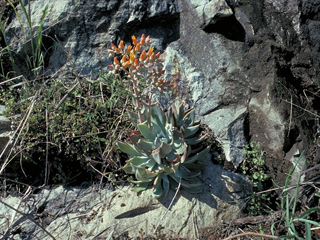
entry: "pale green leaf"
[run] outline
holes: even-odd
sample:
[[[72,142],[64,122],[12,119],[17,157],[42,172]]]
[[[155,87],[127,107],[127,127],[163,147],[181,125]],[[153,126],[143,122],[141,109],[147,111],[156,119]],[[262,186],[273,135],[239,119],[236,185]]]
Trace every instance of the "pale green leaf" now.
[[[160,157],[163,158],[167,155],[172,151],[172,149],[171,145],[168,144],[164,142],[162,142],[160,148]]]
[[[170,182],[167,176],[168,175],[163,175],[162,179],[163,181],[163,187],[165,191],[166,194],[169,192]]]
[[[162,195],[163,191],[161,181],[162,183],[162,174],[161,174],[157,176],[154,182],[153,191],[152,195],[157,198],[158,198]]]
[[[154,149],[155,148],[154,143],[148,140],[143,139],[139,139],[137,143],[137,145],[141,148],[146,151],[150,151]]]
[[[133,157],[127,161],[127,163],[131,163],[133,165],[141,167],[145,167],[152,168],[156,163],[153,159],[146,156],[135,156]]]
[[[138,186],[133,188],[132,191],[135,192],[140,192],[146,190],[148,186],[148,182],[141,182],[143,183],[139,183]]]
[[[135,174],[135,168],[130,164],[126,164],[123,168],[124,171],[130,174]]]
[[[206,157],[210,150],[210,147],[205,148],[202,152],[201,150],[201,152],[196,154],[193,156],[186,159],[184,163],[194,163],[195,161],[204,159]]]
[[[117,142],[117,145],[122,152],[126,153],[131,156],[139,156],[143,154],[137,150],[133,145],[126,143],[121,142]]]
[[[200,125],[194,125],[196,126],[191,126],[186,128],[184,133],[184,137],[187,138],[194,135],[199,129]]]
[[[143,136],[148,139],[152,141],[152,142],[154,141],[156,136],[154,134],[149,128],[148,124],[146,123],[148,122],[143,122],[145,123],[141,123],[137,125],[138,128]]]
[[[154,150],[151,155],[155,161],[159,164],[161,164],[162,163],[160,153],[160,148],[159,148],[155,150]]]

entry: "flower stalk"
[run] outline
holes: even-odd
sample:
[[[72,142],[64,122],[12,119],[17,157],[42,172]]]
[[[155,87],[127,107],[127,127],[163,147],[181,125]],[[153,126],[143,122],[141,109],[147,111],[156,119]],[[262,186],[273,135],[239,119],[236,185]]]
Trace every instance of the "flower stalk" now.
[[[142,123],[143,119],[141,111],[143,106],[142,102],[142,92],[139,87],[142,83],[137,82],[139,78],[146,83],[149,88],[149,97],[147,102],[148,106],[148,119],[149,127],[151,127],[150,114],[150,107],[152,103],[152,98],[154,93],[168,91],[171,81],[167,81],[162,77],[164,73],[162,61],[164,61],[161,57],[161,52],[154,53],[154,48],[151,46],[152,42],[149,35],[147,38],[143,33],[139,41],[135,36],[132,36],[132,41],[133,45],[127,45],[126,47],[122,39],[117,47],[115,44],[111,43],[111,49],[106,49],[110,57],[113,57],[113,63],[108,66],[113,70],[112,73],[120,73],[122,70],[129,78],[130,88],[133,90],[134,104],[139,116],[139,122]]]

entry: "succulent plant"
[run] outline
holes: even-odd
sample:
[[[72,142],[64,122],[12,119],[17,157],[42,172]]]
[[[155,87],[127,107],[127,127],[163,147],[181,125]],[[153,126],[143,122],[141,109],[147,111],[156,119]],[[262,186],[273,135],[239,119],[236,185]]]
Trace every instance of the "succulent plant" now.
[[[135,174],[137,186],[132,190],[138,192],[148,189],[149,183],[153,183],[153,195],[158,198],[164,193],[168,192],[170,188],[176,189],[179,185],[184,189],[193,193],[197,193],[201,192],[200,184],[196,183],[194,179],[200,174],[200,170],[205,166],[200,160],[206,157],[211,147],[194,149],[194,146],[202,141],[207,137],[198,135],[199,125],[194,122],[195,114],[194,109],[185,110],[183,104],[177,107],[173,106],[165,112],[158,106],[154,104],[149,106],[145,104],[141,111],[144,122],[140,123],[140,119],[137,113],[128,111],[131,120],[136,126],[138,130],[132,131],[129,136],[131,143],[118,142],[119,149],[128,154],[130,158],[124,167],[125,171],[130,174]]]
[[[177,107],[173,106],[167,111],[163,111],[160,107],[152,103],[152,97],[155,92],[161,93],[168,91],[171,87],[172,81],[163,79],[164,71],[160,52],[154,53],[150,36],[146,37],[143,33],[139,42],[134,35],[132,41],[133,45],[127,45],[121,40],[118,46],[112,43],[111,48],[107,50],[113,59],[113,64],[108,65],[112,69],[111,74],[117,74],[121,78],[120,72],[124,73],[127,77],[130,88],[133,94],[133,102],[136,112],[128,111],[132,123],[136,126],[137,130],[131,132],[129,136],[131,143],[118,142],[117,144],[120,150],[128,154],[130,158],[124,167],[125,172],[136,175],[136,186],[133,190],[137,192],[145,190],[149,185],[149,183],[153,183],[153,196],[159,197],[170,188],[176,188],[180,186],[190,192],[196,193],[201,192],[200,184],[195,183],[195,179],[204,165],[199,161],[209,153],[209,146],[205,149],[192,147],[207,138],[198,134],[199,126],[194,122],[195,114],[193,109],[185,110],[183,104]],[[149,95],[147,104],[142,97],[142,90],[141,83],[146,83]]]

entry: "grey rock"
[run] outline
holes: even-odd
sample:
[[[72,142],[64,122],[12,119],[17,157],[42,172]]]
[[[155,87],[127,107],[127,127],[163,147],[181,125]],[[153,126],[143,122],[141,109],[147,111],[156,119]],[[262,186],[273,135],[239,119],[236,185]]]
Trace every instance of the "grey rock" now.
[[[229,17],[233,15],[232,9],[228,6],[225,0],[214,0],[212,1],[190,1],[192,5],[195,9],[195,11],[200,20],[200,27],[203,28],[207,27],[208,25],[212,25],[224,18]]]
[[[245,153],[243,149],[246,143],[243,126],[244,120],[247,114],[247,109],[244,105],[242,108],[235,109],[231,108],[225,108],[214,111],[211,113],[204,116],[202,122],[208,125],[213,131],[217,139],[221,144],[227,161],[232,162],[236,169],[245,157]]]
[[[167,195],[157,199],[153,198],[150,189],[137,195],[128,186],[120,188],[114,191],[106,189],[101,189],[96,186],[86,186],[75,188],[68,188],[60,187],[48,190],[44,189],[39,193],[30,195],[24,198],[14,197],[8,197],[1,200],[14,207],[34,220],[42,223],[43,228],[57,239],[77,238],[86,239],[105,239],[112,234],[114,237],[127,234],[132,237],[141,236],[141,231],[147,236],[155,236],[160,233],[167,238],[178,237],[192,239],[199,238],[201,230],[211,226],[213,221],[218,222],[229,221],[241,215],[241,207],[246,203],[246,198],[251,191],[251,182],[242,176],[222,169],[220,165],[214,165],[208,157],[205,162],[207,165],[200,178],[203,183],[203,194],[189,194],[182,190],[177,193],[171,189]],[[0,231],[3,235],[8,228],[11,219],[11,230],[20,229],[20,234],[16,234],[12,237],[24,237],[46,239],[50,239],[47,233],[32,221],[26,219],[24,215],[20,214],[0,203],[0,214],[6,217],[0,219]],[[156,227],[162,228],[157,232]],[[7,234],[8,237],[13,235]]]
[[[263,103],[253,97],[249,104],[251,112],[250,115],[252,119],[252,123],[258,125],[260,129],[264,129],[264,131],[258,132],[258,130],[255,134],[255,139],[261,139],[266,138],[265,143],[265,147],[269,149],[274,149],[274,151],[282,151],[283,146],[284,144],[285,124],[279,111],[271,105],[271,102],[266,99]]]
[[[48,57],[49,73],[68,71],[72,68],[63,49],[67,50],[69,57],[79,73],[84,74],[91,72],[96,75],[100,71],[107,71],[107,65],[110,61],[104,53],[110,42],[117,42],[120,38],[129,41],[132,34],[138,36],[142,33],[150,34],[156,48],[166,53],[166,79],[176,79],[177,86],[172,95],[157,98],[167,108],[173,101],[184,101],[191,107],[196,109],[198,121],[221,113],[225,107],[226,116],[233,108],[236,119],[238,110],[247,107],[247,116],[239,118],[237,134],[231,134],[234,117],[224,124],[223,130],[214,127],[214,133],[222,143],[228,159],[238,166],[244,156],[238,148],[248,139],[260,141],[273,156],[283,155],[285,136],[287,129],[286,116],[289,106],[280,106],[284,109],[279,111],[278,98],[271,94],[275,91],[280,91],[276,83],[287,76],[281,73],[281,69],[289,69],[297,81],[302,81],[306,84],[319,84],[317,67],[320,63],[320,59],[311,49],[318,49],[319,27],[318,3],[313,0],[305,1],[299,9],[299,1],[275,1],[271,0],[259,1],[230,0],[176,1],[112,1],[95,4],[91,2],[83,3],[77,2],[72,4],[66,0],[53,2],[47,1],[33,1],[31,5],[32,19],[36,30],[40,23],[39,19],[45,6],[49,3],[49,9],[44,25],[44,38],[47,42],[57,37],[61,45],[57,44]],[[20,23],[14,18],[6,31],[13,48],[23,55],[23,42],[27,37],[21,30]],[[208,122],[211,126],[221,126],[218,120],[211,118]],[[303,48],[307,46],[307,51],[293,52],[292,47]],[[236,143],[226,136],[236,136]],[[244,133],[244,129],[250,129],[250,133]],[[22,15],[21,9],[18,14]],[[24,18],[21,22],[26,23]],[[248,122],[243,121],[250,118]]]
[[[81,74],[93,73],[97,75],[101,71],[108,71],[108,65],[110,61],[107,57],[105,50],[110,47],[110,43],[119,41],[121,39],[129,40],[134,33],[137,37],[144,33],[148,35],[152,32],[152,40],[158,43],[158,50],[162,50],[167,44],[179,38],[177,33],[179,10],[178,6],[173,0],[161,1],[151,1],[147,2],[138,0],[132,1],[112,1],[96,3],[91,1],[86,3],[74,2],[67,0],[56,1],[44,0],[36,0],[31,2],[31,7],[33,30],[36,32],[40,24],[40,18],[46,6],[48,5],[48,12],[44,22],[44,36],[43,40],[45,47],[49,52],[45,60],[50,67],[46,73],[53,74],[59,70],[61,72],[72,71],[71,62],[75,67],[75,69]],[[6,30],[6,34],[13,50],[17,52],[19,56],[32,55],[31,46],[29,40],[29,29],[25,27],[25,32],[22,31],[21,24],[27,26],[27,21],[23,14],[22,10],[18,6],[17,10],[21,19],[21,23],[15,17]],[[24,59],[17,58],[18,63],[23,67]],[[138,28],[142,21],[148,23],[144,27]],[[26,68],[21,68],[19,74],[28,72]]]

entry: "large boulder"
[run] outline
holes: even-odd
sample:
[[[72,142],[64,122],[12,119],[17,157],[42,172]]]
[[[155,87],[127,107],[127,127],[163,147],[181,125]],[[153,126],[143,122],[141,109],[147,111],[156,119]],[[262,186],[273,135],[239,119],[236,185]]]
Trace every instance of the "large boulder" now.
[[[176,86],[168,99],[185,100],[196,109],[198,118],[211,127],[217,139],[223,147],[227,159],[237,168],[244,158],[242,148],[248,141],[255,140],[261,142],[270,160],[282,158],[290,149],[301,134],[306,147],[310,141],[309,129],[313,127],[310,116],[292,121],[293,117],[301,115],[301,108],[294,107],[292,112],[290,102],[301,107],[306,103],[318,110],[315,103],[320,99],[312,94],[319,88],[319,66],[320,58],[318,53],[319,43],[319,4],[316,0],[302,1],[278,1],[268,0],[248,1],[244,0],[162,1],[148,1],[134,0],[130,1],[74,2],[67,0],[52,1],[46,0],[31,1],[32,23],[36,32],[43,11],[48,4],[48,11],[44,21],[44,50],[48,50],[45,60],[47,73],[70,71],[74,65],[76,71],[82,74],[97,74],[102,71],[108,71],[107,67],[109,60],[105,50],[109,47],[111,42],[117,42],[122,39],[129,43],[131,35],[140,36],[142,32],[151,35],[155,48],[166,53],[166,61],[167,78],[175,78]],[[6,35],[13,49],[17,51],[19,56],[30,52],[27,28],[22,29],[20,24],[26,25],[26,18],[20,17],[21,23],[14,17],[6,30]],[[18,8],[19,15],[23,16],[22,10]],[[307,97],[301,100],[300,95]],[[305,122],[309,124],[307,128]]]
[[[0,213],[4,216],[0,221],[0,233],[8,239],[10,235],[15,239],[26,238],[53,239],[48,233],[57,239],[77,238],[86,239],[106,239],[111,236],[128,236],[132,237],[143,236],[160,236],[170,238],[177,238],[198,239],[204,229],[225,221],[230,221],[241,215],[241,209],[245,204],[248,196],[251,192],[251,184],[249,180],[240,175],[224,170],[221,166],[212,164],[209,157],[206,161],[207,166],[200,179],[203,183],[203,194],[191,194],[182,190],[177,193],[171,189],[168,194],[158,199],[152,198],[151,188],[139,194],[132,192],[129,186],[119,188],[114,191],[86,184],[79,187],[66,188],[61,186],[53,189],[44,189],[36,194],[30,194],[23,197],[9,196],[1,200],[6,204],[0,203]]]

